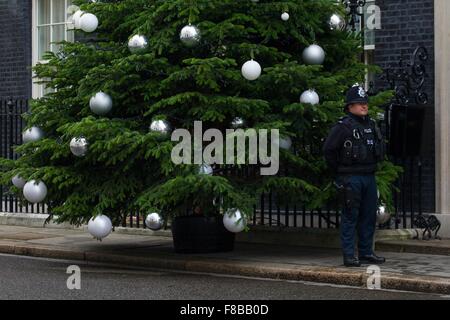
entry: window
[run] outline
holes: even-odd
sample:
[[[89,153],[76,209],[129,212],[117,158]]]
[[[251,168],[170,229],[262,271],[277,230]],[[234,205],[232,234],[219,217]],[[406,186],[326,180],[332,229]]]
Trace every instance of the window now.
[[[48,51],[57,52],[59,49],[59,45],[55,43],[63,40],[70,41],[74,41],[74,35],[73,31],[70,31],[66,22],[69,15],[67,8],[72,4],[72,0],[33,0],[33,42],[32,46],[33,56],[33,65],[40,63],[46,63],[43,59],[44,53]],[[43,85],[33,84],[33,98],[37,98],[43,96],[46,92]]]

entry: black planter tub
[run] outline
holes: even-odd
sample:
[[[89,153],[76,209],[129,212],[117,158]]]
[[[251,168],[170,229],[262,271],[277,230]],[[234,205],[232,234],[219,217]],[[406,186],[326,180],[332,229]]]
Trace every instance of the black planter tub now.
[[[185,216],[181,216],[174,219],[171,226],[173,237],[175,252],[178,253],[202,253],[225,252],[232,251],[234,248],[235,234],[226,230],[223,224],[222,217]]]

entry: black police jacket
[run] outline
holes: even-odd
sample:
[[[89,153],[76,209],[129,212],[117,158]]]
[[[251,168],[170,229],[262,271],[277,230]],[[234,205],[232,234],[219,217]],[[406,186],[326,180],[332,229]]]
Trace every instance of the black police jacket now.
[[[338,175],[347,174],[373,174],[376,170],[377,162],[382,161],[385,155],[385,144],[380,130],[373,119],[366,117],[359,117],[348,112],[332,129],[323,146],[323,153],[329,167]]]

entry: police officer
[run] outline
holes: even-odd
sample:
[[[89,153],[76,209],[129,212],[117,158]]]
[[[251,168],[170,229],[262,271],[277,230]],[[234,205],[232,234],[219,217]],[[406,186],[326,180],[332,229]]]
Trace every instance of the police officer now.
[[[344,265],[348,267],[359,267],[362,263],[375,264],[381,264],[385,262],[384,258],[376,256],[373,251],[373,242],[376,224],[377,200],[377,187],[374,173],[378,162],[383,160],[385,148],[381,133],[375,121],[368,116],[368,96],[365,90],[360,85],[355,85],[347,92],[345,109],[346,115],[332,129],[323,147],[324,155],[328,165],[334,172],[336,177],[335,184],[338,188],[344,202],[344,208],[342,214],[340,235],[344,258]],[[355,255],[355,242],[356,232],[358,236],[358,256]]]

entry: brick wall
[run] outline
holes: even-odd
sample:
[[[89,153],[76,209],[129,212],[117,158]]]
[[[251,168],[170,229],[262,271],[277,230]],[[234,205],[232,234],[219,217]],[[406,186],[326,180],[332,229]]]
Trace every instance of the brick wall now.
[[[4,99],[9,97],[16,98],[27,98],[31,97],[31,66],[32,62],[31,49],[31,0],[0,0],[0,95],[0,99]]]
[[[426,66],[427,76],[424,89],[430,99],[427,108],[433,108],[434,102],[434,7],[433,0],[376,0],[376,4],[381,7],[381,30],[377,30],[375,34],[375,63],[384,69],[398,62],[402,56],[408,62],[416,46],[423,46],[428,50],[429,58]],[[432,130],[427,130],[425,142],[431,146],[428,151],[421,159],[416,158],[411,162],[415,167],[422,159],[422,206],[425,211],[434,212],[435,208],[435,175],[434,170],[435,166],[434,151],[434,117],[428,117],[430,121],[425,125]],[[418,202],[418,171],[413,169],[412,173],[405,176],[408,189],[404,191],[407,204],[411,203],[410,199],[417,210]],[[406,167],[408,173],[411,173],[409,161]],[[384,85],[378,81],[377,86]],[[435,113],[431,110],[431,114]]]

